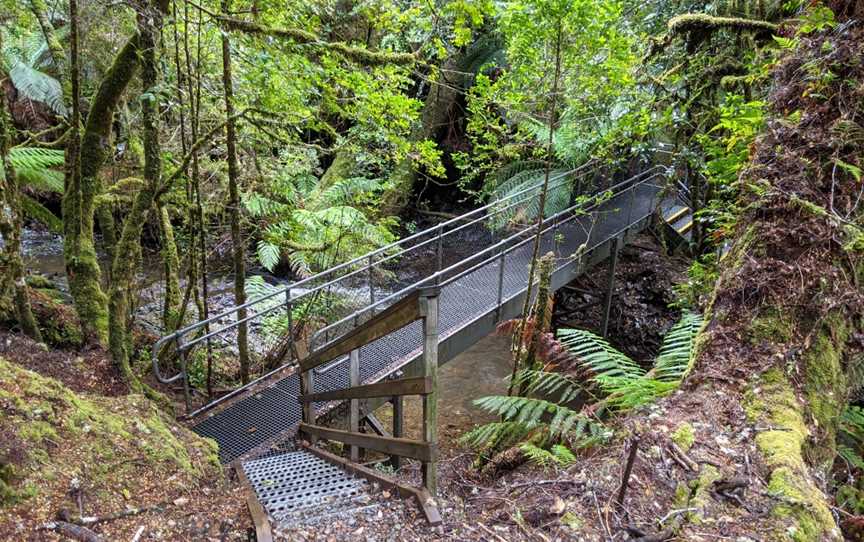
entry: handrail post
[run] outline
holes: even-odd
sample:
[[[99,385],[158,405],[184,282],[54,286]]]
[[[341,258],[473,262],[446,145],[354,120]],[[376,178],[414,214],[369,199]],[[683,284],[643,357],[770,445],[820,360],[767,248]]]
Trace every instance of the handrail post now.
[[[290,344],[290,353],[293,358],[297,352],[297,349],[294,343],[293,316],[293,309],[291,297],[291,288],[287,287],[285,295],[285,303],[287,315],[287,325]]]
[[[350,387],[355,387],[360,385],[360,361],[359,356],[360,350],[358,348],[351,351],[349,357],[349,383]],[[359,411],[359,399],[350,399],[349,408],[349,431],[356,433],[359,432],[359,424],[360,420]],[[358,463],[360,450],[358,446],[352,445],[350,448],[350,460]]]
[[[371,316],[375,316],[375,310],[374,306],[376,302],[374,288],[373,273],[374,259],[374,255],[370,254],[368,261],[368,283],[369,287],[370,297]]]
[[[314,387],[313,370],[309,370],[302,373],[300,378],[301,395],[305,395],[314,393]],[[302,406],[303,422],[310,425],[315,425],[315,410],[313,402],[303,402]],[[317,437],[313,435],[308,435],[310,443],[314,445],[317,441]]]
[[[497,291],[496,313],[495,322],[501,322],[502,313],[503,291],[503,285],[505,266],[506,249],[500,253],[499,262],[498,284]]]
[[[420,313],[423,319],[423,360],[424,376],[431,379],[431,393],[423,396],[423,440],[431,445],[434,451],[437,446],[437,378],[438,358],[439,288],[422,288],[419,299]],[[423,484],[433,498],[437,495],[437,472],[436,468],[437,456],[433,454],[432,461],[423,462],[422,471]]]
[[[403,437],[404,431],[404,405],[403,396],[393,396],[392,401],[393,420],[392,429],[392,436],[395,438],[399,438]],[[397,455],[392,455],[389,461],[389,465],[393,467],[393,469],[397,470],[402,467],[401,457]]]
[[[443,225],[439,223],[437,234],[437,264],[436,273],[440,273],[443,267]],[[441,279],[440,275],[436,275],[436,284],[440,283]]]

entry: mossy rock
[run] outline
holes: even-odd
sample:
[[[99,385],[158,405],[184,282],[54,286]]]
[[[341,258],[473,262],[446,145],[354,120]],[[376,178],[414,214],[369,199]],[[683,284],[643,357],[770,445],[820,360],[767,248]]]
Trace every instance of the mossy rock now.
[[[215,442],[201,438],[180,426],[141,395],[115,397],[87,396],[76,394],[57,381],[26,370],[0,357],[0,409],[4,414],[0,419],[0,434],[6,435],[0,446],[0,506],[27,506],[30,499],[52,501],[67,491],[72,477],[84,480],[99,499],[116,499],[119,489],[133,490],[141,480],[162,480],[168,493],[172,489],[185,491],[222,477]],[[115,506],[123,507],[120,500]]]
[[[839,532],[823,493],[814,483],[803,455],[810,433],[802,413],[803,409],[789,380],[779,369],[772,369],[764,374],[746,396],[745,410],[751,422],[768,425],[771,429],[760,432],[756,437],[757,448],[770,472],[768,491],[774,498],[776,503],[770,513],[785,525],[785,530],[775,533],[777,539],[801,541],[839,540]]]
[[[29,293],[33,312],[39,326],[44,341],[49,345],[59,348],[78,347],[84,343],[84,336],[76,315],[73,309],[62,302],[62,298],[58,297],[56,290],[47,289],[30,289]]]

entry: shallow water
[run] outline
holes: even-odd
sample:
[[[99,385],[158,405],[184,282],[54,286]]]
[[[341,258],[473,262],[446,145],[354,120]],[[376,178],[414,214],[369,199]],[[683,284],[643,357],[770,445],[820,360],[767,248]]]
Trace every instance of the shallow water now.
[[[440,447],[445,450],[454,447],[456,439],[475,425],[493,421],[497,418],[478,408],[473,401],[482,396],[507,394],[507,381],[512,369],[508,337],[493,334],[486,337],[458,356],[439,368],[438,426]],[[419,397],[405,397],[404,418],[405,438],[420,438],[422,426],[422,404]],[[392,426],[392,408],[386,404],[375,413],[388,429]]]

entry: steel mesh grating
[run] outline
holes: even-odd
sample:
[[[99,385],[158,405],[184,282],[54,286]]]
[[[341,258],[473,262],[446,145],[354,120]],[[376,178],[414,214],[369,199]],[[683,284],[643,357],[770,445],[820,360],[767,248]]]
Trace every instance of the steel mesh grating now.
[[[353,476],[307,451],[297,451],[245,462],[242,467],[260,502],[270,516],[279,521],[292,514],[309,511],[324,505],[349,502],[366,493],[368,486],[368,481]]]

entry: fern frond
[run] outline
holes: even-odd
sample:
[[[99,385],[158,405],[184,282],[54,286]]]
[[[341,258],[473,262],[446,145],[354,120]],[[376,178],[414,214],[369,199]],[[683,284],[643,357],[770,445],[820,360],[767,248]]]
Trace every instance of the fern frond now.
[[[548,396],[556,396],[558,404],[565,404],[575,399],[583,392],[582,383],[561,373],[527,369],[517,372],[514,379],[514,389],[522,389],[526,395],[535,394],[542,394]]]
[[[63,93],[61,84],[57,79],[21,61],[13,64],[8,73],[12,83],[23,96],[33,101],[45,103],[55,114],[66,117],[67,109],[63,101]]]
[[[36,200],[26,194],[21,193],[20,196],[20,202],[23,213],[27,216],[44,224],[54,233],[63,233],[63,225],[62,220]]]
[[[522,440],[537,428],[539,424],[528,424],[510,421],[489,423],[479,426],[468,432],[459,438],[460,443],[471,447],[480,452],[505,448],[512,446]]]
[[[663,343],[655,363],[653,371],[655,378],[664,381],[680,381],[689,369],[692,362],[694,342],[704,322],[700,314],[690,312],[686,312],[682,317],[664,336]]]
[[[637,364],[628,357],[614,348],[603,338],[588,331],[579,329],[559,329],[558,334],[559,339],[572,355],[579,359],[585,367],[593,373],[598,381],[611,378],[637,379],[645,376],[645,371]]]
[[[519,449],[523,452],[530,462],[538,465],[544,468],[548,468],[556,466],[565,467],[570,465],[576,462],[576,457],[569,449],[562,445],[558,444],[552,446],[548,450],[529,442],[526,442],[519,445]]]

